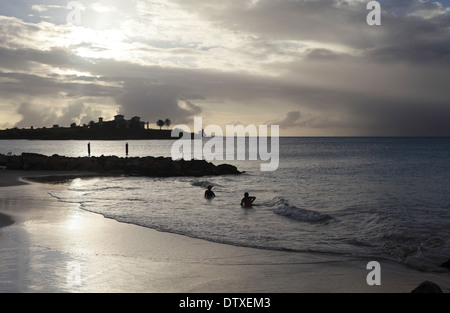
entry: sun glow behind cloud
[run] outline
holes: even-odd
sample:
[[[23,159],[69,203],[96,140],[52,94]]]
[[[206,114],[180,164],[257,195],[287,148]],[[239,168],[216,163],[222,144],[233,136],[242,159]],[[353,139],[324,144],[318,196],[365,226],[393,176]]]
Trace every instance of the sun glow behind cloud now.
[[[211,69],[220,71],[241,72],[266,75],[277,75],[274,67],[270,68],[270,64],[291,61],[293,57],[297,58],[299,50],[307,46],[301,42],[282,40],[273,40],[269,42],[251,33],[224,28],[210,21],[200,19],[198,15],[183,10],[175,4],[165,1],[135,1],[136,9],[125,14],[108,14],[112,12],[116,13],[120,10],[102,3],[95,3],[90,6],[99,15],[95,18],[90,15],[83,17],[83,23],[79,26],[62,26],[64,35],[58,39],[57,46],[72,47],[78,56],[93,59],[111,59],[149,66],[154,65],[178,68],[192,68]],[[111,25],[106,29],[104,25]]]

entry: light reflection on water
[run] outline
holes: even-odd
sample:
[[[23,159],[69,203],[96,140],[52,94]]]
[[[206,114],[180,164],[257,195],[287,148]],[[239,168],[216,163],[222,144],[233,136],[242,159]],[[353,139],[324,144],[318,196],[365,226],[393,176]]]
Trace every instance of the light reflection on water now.
[[[99,156],[103,155],[107,156],[114,155],[121,157],[126,157],[126,145],[128,142],[129,150],[129,157],[158,156],[171,157],[171,147],[174,141],[172,140],[145,140],[141,141],[137,140],[123,141],[92,141],[74,140],[64,141],[24,140],[0,140],[0,154],[12,153],[14,155],[19,155],[24,152],[41,154],[49,156],[56,154],[63,156],[71,157],[88,156],[88,143],[90,143],[91,151],[91,156]]]

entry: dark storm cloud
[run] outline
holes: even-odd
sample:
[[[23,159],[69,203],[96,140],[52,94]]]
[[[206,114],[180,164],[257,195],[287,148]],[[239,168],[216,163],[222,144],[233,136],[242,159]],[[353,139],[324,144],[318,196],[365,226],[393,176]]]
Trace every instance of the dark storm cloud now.
[[[365,25],[366,7],[364,2],[350,4],[343,1],[277,1],[261,0],[245,9],[235,1],[220,5],[218,1],[188,3],[178,1],[187,9],[226,27],[247,31],[261,38],[281,40],[308,40],[328,44],[337,44],[347,46],[349,52],[327,48],[308,49],[297,61],[285,64],[287,73],[291,80],[277,81],[278,92],[272,94],[292,103],[298,102],[299,112],[310,111],[298,118],[290,111],[285,119],[278,119],[279,123],[317,127],[359,128],[359,134],[436,135],[450,135],[449,93],[445,85],[450,79],[449,63],[450,59],[450,15],[441,4],[427,1],[382,1],[382,26],[372,28]],[[283,123],[295,116],[295,123]],[[295,80],[302,81],[295,85]]]
[[[366,130],[367,135],[402,136],[431,136],[450,135],[449,127],[450,119],[450,107],[447,102],[430,102],[426,104],[412,100],[391,102],[385,99],[373,99],[372,101],[368,101],[365,106],[355,104],[352,111],[355,117],[354,121],[363,122]]]

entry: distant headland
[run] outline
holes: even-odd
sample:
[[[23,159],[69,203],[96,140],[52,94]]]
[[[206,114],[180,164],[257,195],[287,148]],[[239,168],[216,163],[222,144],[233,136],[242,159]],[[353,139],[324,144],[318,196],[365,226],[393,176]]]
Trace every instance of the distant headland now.
[[[51,127],[35,128],[32,126],[29,128],[13,128],[4,130],[0,130],[0,139],[17,139],[40,140],[148,140],[153,139],[157,140],[172,139],[179,139],[171,137],[171,130],[167,129],[162,129],[163,125],[169,127],[171,123],[169,119],[164,120],[159,120],[155,123],[160,129],[150,129],[150,122],[142,122],[140,117],[136,116],[128,120],[122,115],[116,115],[112,121],[104,121],[101,116],[97,122],[92,121],[87,124],[81,125],[77,125],[73,123],[68,127],[62,127],[59,125],[54,125]]]

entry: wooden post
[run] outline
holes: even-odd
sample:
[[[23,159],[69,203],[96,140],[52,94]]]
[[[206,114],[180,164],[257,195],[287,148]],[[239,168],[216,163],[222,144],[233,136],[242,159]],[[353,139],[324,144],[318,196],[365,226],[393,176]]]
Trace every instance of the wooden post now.
[[[91,150],[90,143],[88,143],[88,154],[89,158],[91,154]]]
[[[129,146],[127,142],[126,144],[126,156],[128,156],[129,150]]]

